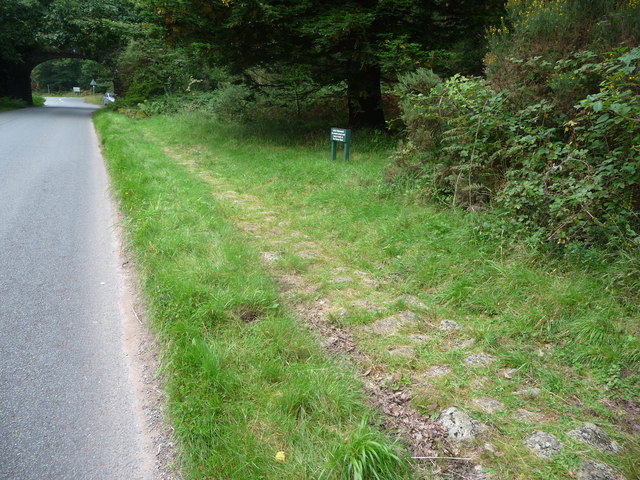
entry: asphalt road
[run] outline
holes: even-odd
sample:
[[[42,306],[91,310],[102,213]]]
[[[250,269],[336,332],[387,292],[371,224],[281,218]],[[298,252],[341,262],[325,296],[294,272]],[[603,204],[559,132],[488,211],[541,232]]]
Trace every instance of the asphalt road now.
[[[122,276],[113,226],[113,211],[109,200],[107,178],[91,121],[92,107],[75,98],[50,98],[45,107],[0,113],[0,479],[150,479],[151,454],[145,443],[143,420],[123,340]]]

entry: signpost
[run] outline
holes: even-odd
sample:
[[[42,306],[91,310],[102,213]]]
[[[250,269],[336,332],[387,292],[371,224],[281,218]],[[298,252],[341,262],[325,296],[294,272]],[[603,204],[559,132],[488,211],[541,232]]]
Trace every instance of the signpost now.
[[[341,141],[344,145],[344,161],[348,161],[349,157],[351,138],[351,130],[349,129],[331,128],[331,152],[332,160],[336,160],[337,143]]]
[[[97,84],[95,80],[96,79],[92,79],[92,81],[90,83],[91,87],[92,85],[93,95],[95,95],[95,88]]]

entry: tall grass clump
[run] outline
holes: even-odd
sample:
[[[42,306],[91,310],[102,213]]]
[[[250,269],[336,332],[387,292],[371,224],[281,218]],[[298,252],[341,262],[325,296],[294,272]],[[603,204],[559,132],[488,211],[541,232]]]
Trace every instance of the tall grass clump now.
[[[324,472],[324,478],[335,478],[339,480],[399,480],[406,479],[409,473],[406,461],[402,456],[397,447],[391,444],[367,424],[365,419],[333,453],[331,468]]]

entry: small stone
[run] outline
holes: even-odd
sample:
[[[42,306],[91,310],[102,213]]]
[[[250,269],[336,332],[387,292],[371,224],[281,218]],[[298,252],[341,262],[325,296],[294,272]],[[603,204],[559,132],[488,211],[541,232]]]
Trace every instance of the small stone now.
[[[505,378],[511,380],[515,376],[518,371],[518,369],[511,369],[508,368],[500,370],[500,374]]]
[[[342,276],[344,277],[337,277],[333,279],[333,283],[338,284],[350,283],[354,281],[355,280],[351,277],[347,276]]]
[[[574,430],[568,432],[568,435],[579,441],[583,442],[600,450],[606,452],[619,453],[624,449],[618,443],[610,439],[602,429],[594,424],[586,422],[581,428]]]
[[[504,410],[504,404],[497,400],[487,397],[482,397],[478,398],[472,399],[472,403],[477,407],[487,413],[493,413],[500,410]]]
[[[494,446],[490,443],[485,443],[483,447],[485,451],[486,450],[487,451],[495,454],[496,450]]]
[[[311,250],[305,250],[297,252],[297,255],[301,258],[311,260],[311,259],[315,259],[319,257],[319,253]]]
[[[427,369],[420,377],[427,379],[437,378],[442,376],[447,375],[452,372],[452,368],[448,365],[436,365]]]
[[[473,390],[481,390],[485,389],[487,385],[491,382],[490,378],[486,376],[475,376],[470,380],[469,385]]]
[[[528,397],[532,398],[537,396],[541,393],[541,389],[537,387],[526,387],[513,392],[517,395],[523,396],[524,397]]]
[[[457,322],[450,320],[444,320],[440,322],[438,329],[442,331],[451,331],[460,330],[462,327]]]
[[[416,297],[411,295],[403,295],[396,300],[396,301],[400,301],[406,304],[417,308],[424,309],[428,308],[426,304],[421,301]]]
[[[584,460],[578,471],[577,476],[577,480],[624,480],[624,477],[615,473],[610,467],[602,463],[591,460]]]
[[[464,360],[465,365],[469,366],[480,367],[488,366],[496,360],[495,356],[489,354],[483,353],[473,354],[468,356]]]
[[[412,312],[408,311],[406,312],[402,312],[396,315],[379,319],[368,327],[373,333],[380,335],[393,335],[398,333],[399,329],[412,324],[418,324],[421,318]]]
[[[531,412],[525,409],[519,409],[512,415],[515,419],[523,422],[532,423],[537,423],[542,421],[542,416],[539,414]]]
[[[468,348],[474,345],[475,343],[475,339],[465,339],[467,340],[462,340],[454,342],[452,345],[452,349],[460,350]]]
[[[398,346],[390,348],[388,352],[391,356],[396,357],[407,359],[412,359],[416,357],[416,353],[413,347],[407,346]]]
[[[542,431],[536,431],[526,440],[525,444],[533,453],[542,458],[549,459],[561,451],[562,447],[562,443],[553,435]]]
[[[408,336],[411,341],[419,344],[427,342],[430,338],[426,335],[418,334],[413,334]]]
[[[261,255],[264,261],[268,263],[274,263],[281,259],[281,255],[277,252],[273,252],[265,251],[267,252],[262,252]]]
[[[322,345],[326,348],[330,348],[337,344],[340,340],[339,338],[335,337],[328,337],[325,339],[321,340]]]
[[[448,439],[454,443],[460,443],[474,440],[478,434],[482,432],[486,427],[482,424],[461,410],[456,407],[450,407],[441,412],[438,421],[448,431]]]

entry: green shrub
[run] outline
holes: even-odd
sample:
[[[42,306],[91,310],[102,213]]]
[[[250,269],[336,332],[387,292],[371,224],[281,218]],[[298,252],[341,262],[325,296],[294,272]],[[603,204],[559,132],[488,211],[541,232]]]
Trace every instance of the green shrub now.
[[[7,110],[17,109],[26,107],[27,103],[23,100],[5,97],[0,97],[0,111]]]
[[[44,106],[46,100],[44,96],[37,95],[33,94],[35,95],[32,95],[32,101],[34,106]]]
[[[606,51],[621,45],[632,47],[640,43],[640,4],[635,0],[509,0],[506,5],[506,14],[501,25],[490,28],[488,33],[489,51],[485,58],[486,73],[493,86],[500,89],[517,88],[524,84],[529,86],[532,92],[542,97],[550,92],[541,87],[547,84],[545,76],[530,76],[531,71],[523,67],[523,63],[537,57],[552,63],[582,50]],[[514,63],[513,59],[521,59],[521,63]]]
[[[223,119],[242,119],[247,117],[254,104],[251,91],[246,86],[227,83],[221,83],[217,89],[211,92],[197,92],[186,94],[160,96],[140,103],[138,107],[148,115],[163,114],[172,114],[180,112],[203,112],[213,114]]]
[[[517,91],[494,91],[486,80],[456,76],[427,90],[401,89],[408,140],[396,154],[390,179],[401,183],[405,177],[421,178],[423,191],[426,195],[469,208],[494,200],[504,213],[502,227],[524,236],[532,243],[576,244],[637,248],[640,243],[640,83],[638,72],[640,64],[640,47],[632,50],[621,48],[603,55],[583,51],[552,63],[537,57],[521,63],[522,71],[533,77],[539,72],[547,81],[545,88],[555,93],[543,99],[526,95],[527,84]]]

